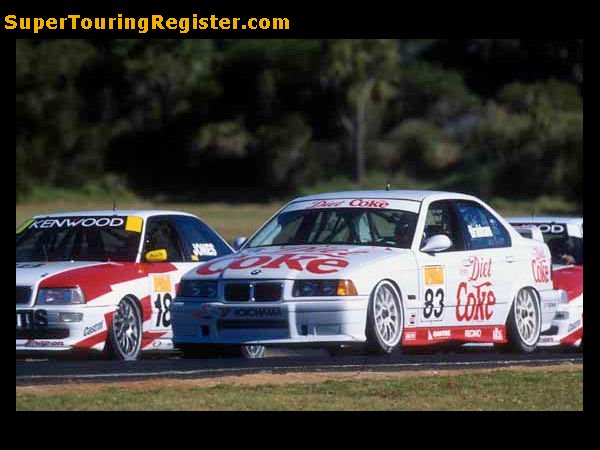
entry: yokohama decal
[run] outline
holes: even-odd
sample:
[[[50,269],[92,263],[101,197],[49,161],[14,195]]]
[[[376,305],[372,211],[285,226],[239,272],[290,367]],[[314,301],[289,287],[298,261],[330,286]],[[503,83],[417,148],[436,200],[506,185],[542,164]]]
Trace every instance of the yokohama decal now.
[[[489,324],[484,326],[464,326],[407,328],[404,332],[402,341],[402,345],[407,346],[427,346],[450,341],[461,342],[488,343],[506,343],[506,333],[504,325],[491,326]]]

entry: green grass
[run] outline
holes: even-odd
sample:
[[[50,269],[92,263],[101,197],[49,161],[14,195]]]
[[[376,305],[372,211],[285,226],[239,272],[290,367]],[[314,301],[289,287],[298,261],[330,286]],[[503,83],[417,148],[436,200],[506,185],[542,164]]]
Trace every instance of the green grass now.
[[[16,394],[16,410],[583,410],[583,377],[582,368],[569,371],[502,371],[457,375],[418,375],[405,378],[371,379],[356,381],[325,381],[320,383],[302,384],[242,386],[221,384],[213,387],[164,388],[128,390],[122,387],[105,387],[85,393]]]

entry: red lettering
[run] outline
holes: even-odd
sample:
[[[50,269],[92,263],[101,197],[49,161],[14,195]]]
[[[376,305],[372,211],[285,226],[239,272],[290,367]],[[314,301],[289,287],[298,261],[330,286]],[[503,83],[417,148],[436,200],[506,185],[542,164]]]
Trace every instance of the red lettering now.
[[[223,272],[227,268],[227,264],[232,260],[228,259],[227,260],[223,260],[211,262],[202,265],[196,272],[197,274],[202,275],[212,275]],[[221,263],[223,263],[223,266],[219,268],[218,267]],[[215,268],[213,271],[213,266]]]
[[[354,199],[350,201],[349,206],[354,207],[378,208],[385,208],[389,206],[389,202],[382,200],[368,200],[358,199]]]
[[[550,281],[550,269],[546,259],[534,259],[532,262],[532,269],[534,281],[538,283],[546,283]]]
[[[289,254],[277,258],[273,260],[267,264],[263,266],[263,268],[276,269],[280,268],[282,265],[286,265],[290,269],[300,271],[304,270],[300,262],[301,260],[306,259],[310,259],[317,258],[317,256],[309,255],[299,255]]]
[[[227,269],[236,269],[234,270],[242,269],[246,269],[254,267],[259,266],[271,260],[271,258],[267,256],[254,256],[250,257],[243,258],[236,260],[229,265]]]
[[[470,286],[475,291],[471,291],[467,282],[461,282],[458,287],[457,294],[456,317],[458,321],[485,320],[489,320],[493,314],[493,307],[496,303],[495,295],[491,289],[492,283],[486,282],[477,286]]]
[[[477,258],[472,256],[469,260],[471,267],[471,273],[469,277],[469,281],[476,281],[480,278],[487,278],[491,277],[491,271],[492,259],[490,258],[486,261]]]
[[[322,274],[333,273],[339,270],[335,268],[344,268],[349,265],[348,261],[340,259],[327,259],[323,258],[310,261],[306,267],[308,271],[317,274]],[[322,267],[332,267],[332,270],[327,270]]]

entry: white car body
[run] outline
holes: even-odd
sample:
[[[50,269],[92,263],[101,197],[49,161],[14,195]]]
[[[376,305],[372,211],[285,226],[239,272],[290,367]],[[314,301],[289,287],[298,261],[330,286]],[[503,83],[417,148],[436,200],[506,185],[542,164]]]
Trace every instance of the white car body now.
[[[541,305],[545,328],[549,327],[561,292],[553,290],[549,274],[550,252],[544,243],[523,238],[495,211],[475,197],[456,193],[419,191],[362,191],[324,194],[300,198],[289,203],[271,218],[293,211],[340,209],[352,209],[408,212],[417,215],[414,236],[406,248],[381,245],[275,245],[253,248],[249,245],[269,226],[270,221],[255,233],[237,254],[214,260],[183,276],[182,283],[216,282],[217,294],[210,298],[179,293],[172,305],[174,345],[211,344],[318,345],[365,342],[368,307],[373,290],[384,279],[394,285],[401,299],[403,323],[402,346],[419,346],[450,342],[481,342],[506,343],[505,325],[516,294],[525,287],[534,290]],[[437,201],[460,202],[485,209],[506,230],[511,242],[509,247],[425,253],[421,249],[421,238],[424,234],[428,208]],[[356,295],[323,297],[294,297],[294,283],[301,280],[351,280],[356,288]],[[468,226],[472,240],[491,234],[489,227]],[[249,287],[249,297],[232,301],[226,299],[226,294]],[[534,280],[532,260],[545,270],[543,279]],[[276,300],[269,302],[268,289],[274,289]],[[258,300],[257,289],[262,289],[262,301]]]
[[[555,288],[564,290],[567,294],[567,299],[559,304],[557,311],[549,329],[543,332],[538,345],[543,347],[566,346],[579,347],[583,339],[583,261],[578,264],[555,263],[552,267],[553,280]],[[583,218],[572,217],[548,216],[546,217],[514,217],[506,219],[514,226],[519,228],[528,227],[534,227],[544,237],[549,240],[557,236],[583,240]]]
[[[142,315],[142,327],[141,350],[172,350],[172,335],[170,323],[170,305],[182,275],[198,265],[204,257],[207,244],[225,249],[224,255],[234,252],[217,233],[193,215],[176,211],[162,211],[120,210],[116,211],[94,211],[74,212],[36,216],[17,229],[17,242],[31,227],[53,229],[104,226],[117,226],[130,231],[139,242],[132,258],[126,261],[86,261],[68,260],[64,261],[22,260],[16,263],[16,283],[17,289],[16,318],[16,352],[61,352],[75,350],[104,350],[118,302],[126,297],[136,302]],[[185,247],[191,253],[189,261],[173,260],[178,262],[147,262],[144,258],[149,220],[189,220],[198,221],[215,235],[215,239],[208,242],[186,242]],[[38,305],[40,291],[46,289],[59,289],[76,288],[82,290],[85,300],[84,304]],[[179,242],[184,253],[183,235],[179,234]]]

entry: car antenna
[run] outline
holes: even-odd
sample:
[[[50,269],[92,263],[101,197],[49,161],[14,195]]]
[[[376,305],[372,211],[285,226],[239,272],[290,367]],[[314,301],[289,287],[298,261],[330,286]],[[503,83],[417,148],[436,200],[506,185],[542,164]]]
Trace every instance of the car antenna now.
[[[116,202],[116,200],[113,200],[113,212],[116,212],[117,207]]]

